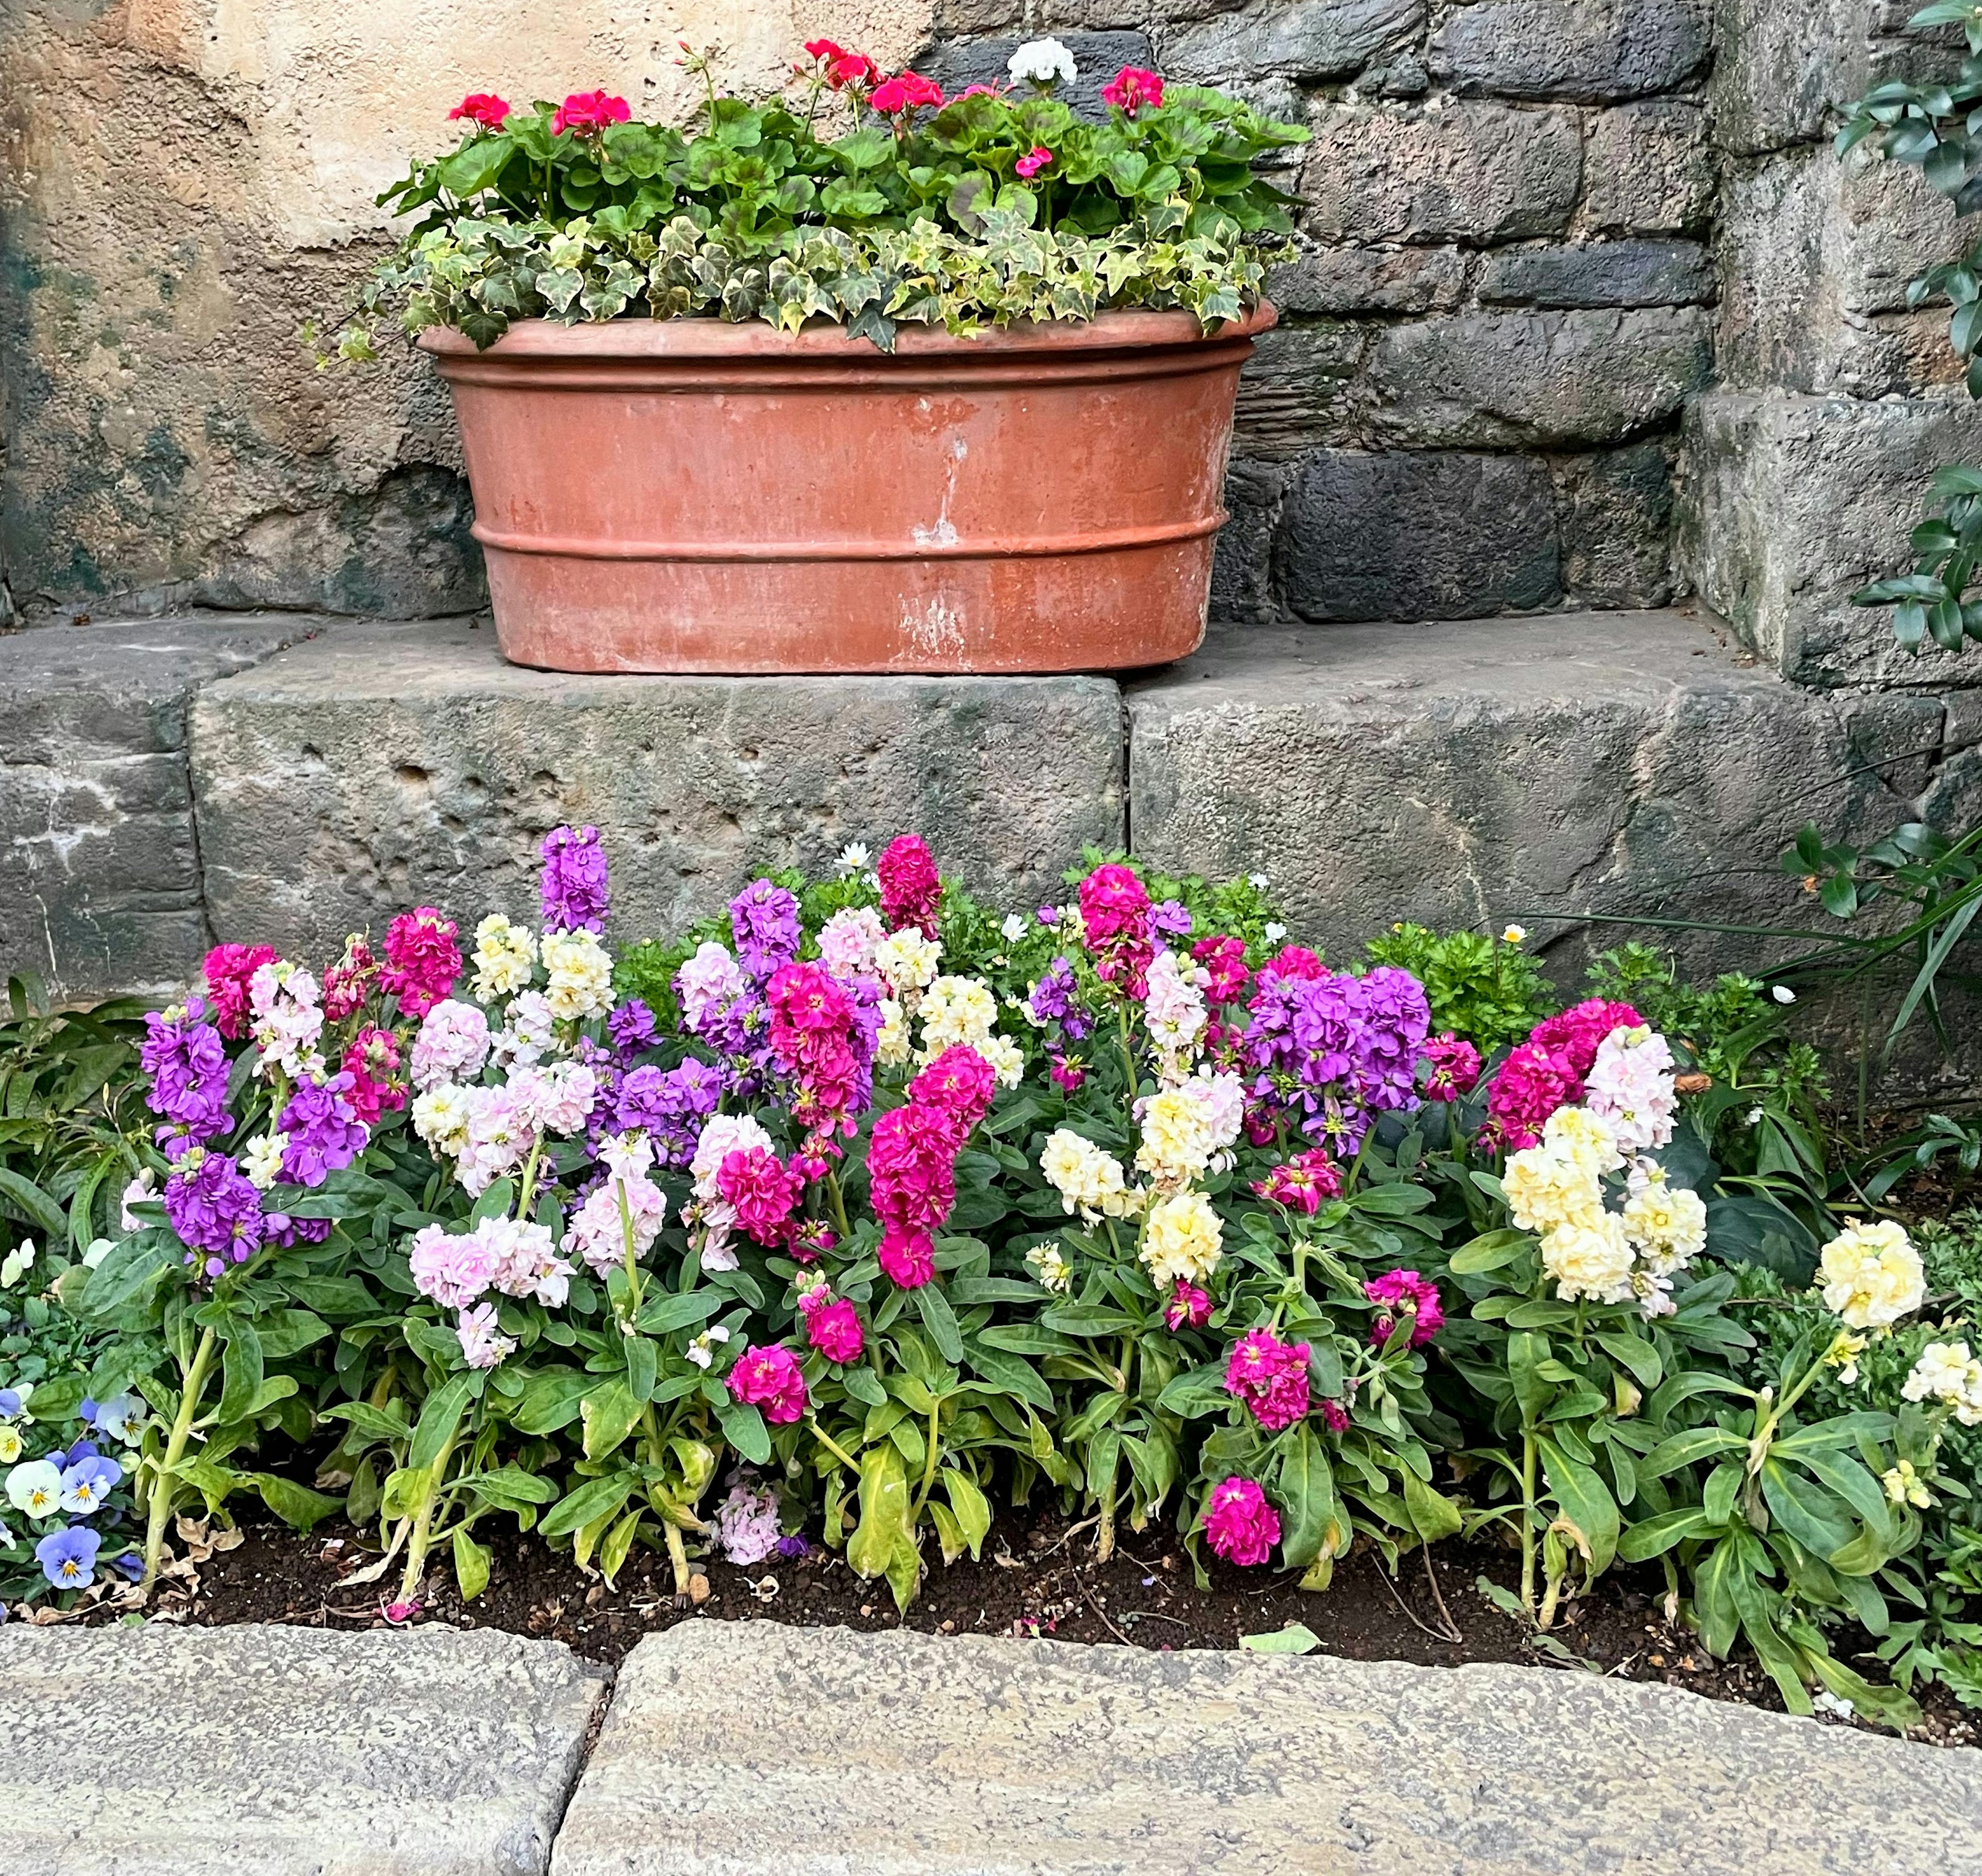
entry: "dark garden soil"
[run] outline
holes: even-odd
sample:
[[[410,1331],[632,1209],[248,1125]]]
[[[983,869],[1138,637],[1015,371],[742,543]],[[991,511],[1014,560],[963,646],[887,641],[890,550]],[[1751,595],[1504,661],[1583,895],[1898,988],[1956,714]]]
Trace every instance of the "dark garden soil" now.
[[[1002,1518],[985,1544],[983,1560],[933,1571],[906,1617],[898,1615],[885,1584],[862,1583],[836,1554],[819,1549],[743,1569],[716,1559],[696,1563],[698,1601],[677,1609],[666,1554],[642,1551],[629,1561],[612,1588],[531,1537],[486,1532],[494,1552],[490,1583],[473,1604],[462,1604],[444,1568],[429,1575],[429,1596],[414,1621],[558,1638],[584,1656],[616,1664],[643,1635],[686,1621],[774,1621],[801,1625],[1039,1637],[1161,1649],[1225,1648],[1297,1623],[1308,1627],[1327,1654],[1437,1666],[1498,1661],[1665,1682],[1707,1697],[1780,1711],[1780,1694],[1751,1658],[1722,1664],[1660,1617],[1658,1577],[1606,1577],[1595,1595],[1570,1604],[1549,1636],[1533,1638],[1478,1587],[1483,1576],[1506,1587],[1517,1581],[1518,1561],[1509,1551],[1447,1546],[1436,1553],[1435,1591],[1422,1554],[1409,1558],[1393,1586],[1375,1552],[1361,1550],[1342,1562],[1326,1594],[1303,1594],[1290,1578],[1270,1578],[1215,1564],[1210,1592],[1195,1588],[1189,1557],[1167,1529],[1128,1534],[1106,1565],[1095,1561],[1090,1530],[1021,1517]],[[249,1522],[198,1562],[189,1595],[183,1579],[164,1589],[158,1613],[200,1624],[279,1621],[349,1631],[387,1626],[383,1606],[397,1594],[399,1563],[376,1583],[347,1581],[378,1555],[348,1527],[325,1525],[307,1538],[278,1524]],[[1911,1737],[1937,1744],[1982,1744],[1982,1714],[1962,1707],[1938,1687],[1924,1694],[1924,1724]],[[1876,1661],[1860,1661],[1872,1678],[1883,1678]],[[115,1619],[107,1607],[82,1619]]]

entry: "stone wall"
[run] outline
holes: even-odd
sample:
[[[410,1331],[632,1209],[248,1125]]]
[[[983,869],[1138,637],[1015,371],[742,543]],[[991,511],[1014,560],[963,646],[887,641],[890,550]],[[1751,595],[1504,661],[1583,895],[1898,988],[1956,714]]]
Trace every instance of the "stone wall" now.
[[[732,82],[770,85],[800,40],[822,31],[957,82],[999,72],[1016,35],[1052,30],[1069,40],[1090,85],[1126,61],[1234,87],[1315,132],[1285,180],[1304,194],[1301,259],[1275,282],[1285,323],[1263,345],[1243,396],[1215,611],[1239,620],[1457,617],[1563,606],[1647,606],[1671,596],[1672,467],[1682,402],[1711,376],[1714,179],[1703,104],[1713,57],[1707,0],[686,0],[666,10],[587,0],[518,18],[493,0],[366,0],[331,9],[276,0],[0,0],[0,123],[8,141],[0,306],[6,439],[0,569],[22,614],[275,606],[408,618],[472,608],[483,591],[449,411],[423,361],[320,376],[294,337],[305,320],[332,321],[384,233],[372,198],[414,150],[446,144],[445,108],[472,86],[522,97],[604,83],[657,115],[684,104],[676,41],[721,42]]]

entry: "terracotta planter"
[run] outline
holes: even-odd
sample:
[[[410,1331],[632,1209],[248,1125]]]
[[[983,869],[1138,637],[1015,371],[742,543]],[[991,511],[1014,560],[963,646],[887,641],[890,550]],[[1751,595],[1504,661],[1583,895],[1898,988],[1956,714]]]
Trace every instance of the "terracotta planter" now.
[[[1206,339],[1187,312],[1133,312],[964,339],[906,329],[892,357],[832,329],[784,335],[765,325],[688,319],[572,326],[522,322],[485,353],[451,330],[422,336],[453,388],[502,650],[512,662],[557,669],[664,673],[1037,672],[1130,668],[1180,658],[1201,641],[1239,370],[1275,313],[1267,305]]]

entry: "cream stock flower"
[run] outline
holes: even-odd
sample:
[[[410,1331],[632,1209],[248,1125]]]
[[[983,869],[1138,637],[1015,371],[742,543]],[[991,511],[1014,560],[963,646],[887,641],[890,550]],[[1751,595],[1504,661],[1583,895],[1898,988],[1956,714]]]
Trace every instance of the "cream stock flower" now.
[[[884,938],[874,949],[873,966],[898,999],[904,999],[933,983],[943,950],[939,942],[926,938],[919,929],[909,926]]]
[[[475,928],[474,956],[475,970],[474,988],[477,1000],[485,1004],[503,1000],[526,987],[530,983],[538,952],[533,935],[499,913],[483,918]]]
[[[1583,1107],[1564,1105],[1550,1116],[1543,1128],[1542,1147],[1596,1177],[1617,1170],[1623,1164],[1615,1133],[1607,1120]]]
[[[1600,1211],[1587,1220],[1560,1224],[1545,1235],[1540,1242],[1543,1269],[1557,1282],[1560,1300],[1573,1302],[1583,1298],[1607,1303],[1620,1303],[1633,1299],[1633,1254],[1620,1217]]]
[[[1851,1328],[1886,1327],[1918,1308],[1925,1294],[1924,1267],[1904,1228],[1892,1220],[1869,1223],[1849,1219],[1843,1232],[1824,1248],[1819,1267],[1823,1302]]]
[[[992,1066],[1000,1087],[1008,1089],[1018,1087],[1023,1078],[1025,1058],[1022,1049],[1006,1036],[992,1035],[969,1045]]]
[[[876,1060],[883,1067],[900,1067],[909,1060],[912,1051],[909,1026],[901,1002],[893,997],[883,997],[878,1006],[882,1021],[876,1042]]]
[[[927,1063],[947,1048],[959,1044],[977,1048],[990,1037],[998,1018],[996,996],[986,983],[977,978],[942,976],[929,981],[918,1010],[923,1025],[923,1045],[919,1060]]]
[[[411,1110],[411,1121],[416,1135],[436,1152],[457,1155],[468,1143],[469,1103],[466,1090],[458,1084],[445,1083],[420,1093],[413,1100]]]
[[[1031,1267],[1041,1286],[1049,1291],[1064,1294],[1071,1286],[1073,1269],[1056,1243],[1038,1244],[1026,1253],[1024,1261]]]
[[[1220,1261],[1222,1251],[1222,1227],[1217,1215],[1203,1194],[1186,1192],[1156,1200],[1149,1207],[1139,1256],[1160,1294],[1166,1292],[1181,1280],[1200,1286],[1207,1281]]]
[[[1101,1217],[1121,1217],[1129,1208],[1123,1168],[1115,1159],[1093,1143],[1068,1129],[1060,1127],[1049,1137],[1041,1155],[1041,1171],[1049,1183],[1061,1194],[1063,1210],[1070,1214],[1077,1210],[1090,1222]]]
[[[1502,1182],[1514,1226],[1521,1230],[1545,1232],[1571,1223],[1587,1223],[1602,1214],[1602,1193],[1596,1173],[1544,1146],[1518,1151],[1509,1158]]]
[[[557,1020],[578,1020],[606,1013],[612,1007],[612,963],[609,954],[594,933],[577,930],[559,933],[546,932],[540,950],[548,978],[546,996],[552,1016]]]
[[[1206,1100],[1187,1087],[1164,1090],[1139,1104],[1141,1137],[1135,1165],[1160,1184],[1179,1186],[1203,1173],[1216,1149],[1211,1110]]]
[[[1625,1231],[1655,1274],[1668,1276],[1691,1261],[1705,1248],[1707,1224],[1706,1206],[1695,1191],[1661,1183],[1648,1185],[1627,1201],[1621,1214]]]
[[[1930,1344],[1924,1347],[1901,1389],[1904,1398],[1915,1402],[1931,1399],[1951,1407],[1958,1422],[1965,1426],[1982,1425],[1982,1360],[1972,1357],[1967,1340]]]

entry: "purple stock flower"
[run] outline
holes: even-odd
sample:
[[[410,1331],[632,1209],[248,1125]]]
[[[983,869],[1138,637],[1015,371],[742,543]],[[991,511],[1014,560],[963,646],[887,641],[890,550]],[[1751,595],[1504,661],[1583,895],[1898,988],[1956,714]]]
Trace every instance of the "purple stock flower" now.
[[[584,930],[602,934],[609,905],[608,863],[596,826],[558,827],[545,837],[541,850],[543,863],[540,889],[543,926],[549,931]]]
[[[732,931],[739,963],[747,975],[761,986],[779,969],[796,960],[801,941],[798,902],[791,893],[760,877],[733,899],[729,907]]]
[[[678,1168],[692,1159],[702,1121],[716,1112],[723,1090],[723,1077],[718,1070],[692,1058],[668,1070],[647,1065],[629,1070],[620,1083],[611,1131],[622,1132],[638,1129],[647,1133],[659,1163]]]
[[[1422,986],[1406,971],[1381,966],[1363,978],[1324,973],[1315,978],[1289,976],[1268,968],[1260,972],[1243,1042],[1253,1096],[1295,1119],[1307,1134],[1324,1140],[1339,1156],[1351,1155],[1360,1147],[1373,1113],[1416,1107],[1416,1063],[1429,1029],[1429,1006]]]
[[[206,1253],[204,1268],[208,1276],[219,1275],[229,1261],[245,1262],[261,1247],[265,1231],[256,1189],[239,1170],[232,1157],[208,1152],[187,1157],[167,1180],[163,1195],[164,1206],[173,1230],[189,1247],[188,1263],[195,1262],[195,1253]]]
[[[619,1005],[609,1014],[607,1027],[613,1044],[622,1060],[629,1063],[635,1054],[653,1045],[657,1031],[653,1010],[642,1000],[632,997]]]
[[[86,1588],[94,1580],[95,1566],[102,1542],[98,1533],[85,1526],[76,1525],[45,1535],[35,1547],[35,1557],[48,1583],[59,1590]]]
[[[281,1213],[265,1214],[264,1242],[268,1245],[286,1249],[300,1244],[316,1244],[327,1241],[333,1227],[330,1219],[305,1219]]]
[[[1149,916],[1149,926],[1153,930],[1167,937],[1180,937],[1188,936],[1194,928],[1191,913],[1181,903],[1174,900],[1165,900],[1152,906]]]
[[[347,1167],[365,1147],[369,1130],[357,1117],[347,1098],[355,1084],[352,1073],[345,1070],[320,1084],[305,1082],[299,1085],[279,1119],[279,1129],[289,1137],[279,1171],[284,1180],[310,1187],[321,1186],[329,1173]]]
[[[146,1097],[148,1107],[172,1124],[159,1130],[162,1141],[175,1130],[179,1142],[195,1143],[228,1130],[232,1123],[225,1107],[230,1066],[219,1029],[205,1020],[207,1005],[196,996],[180,1009],[146,1015],[147,1038],[140,1046],[140,1064],[152,1081]]]
[[[1077,982],[1074,967],[1068,957],[1058,956],[1033,988],[1028,997],[1028,1008],[1034,1020],[1042,1025],[1056,1022],[1070,1041],[1080,1041],[1090,1032],[1091,1022],[1079,1003]]]

